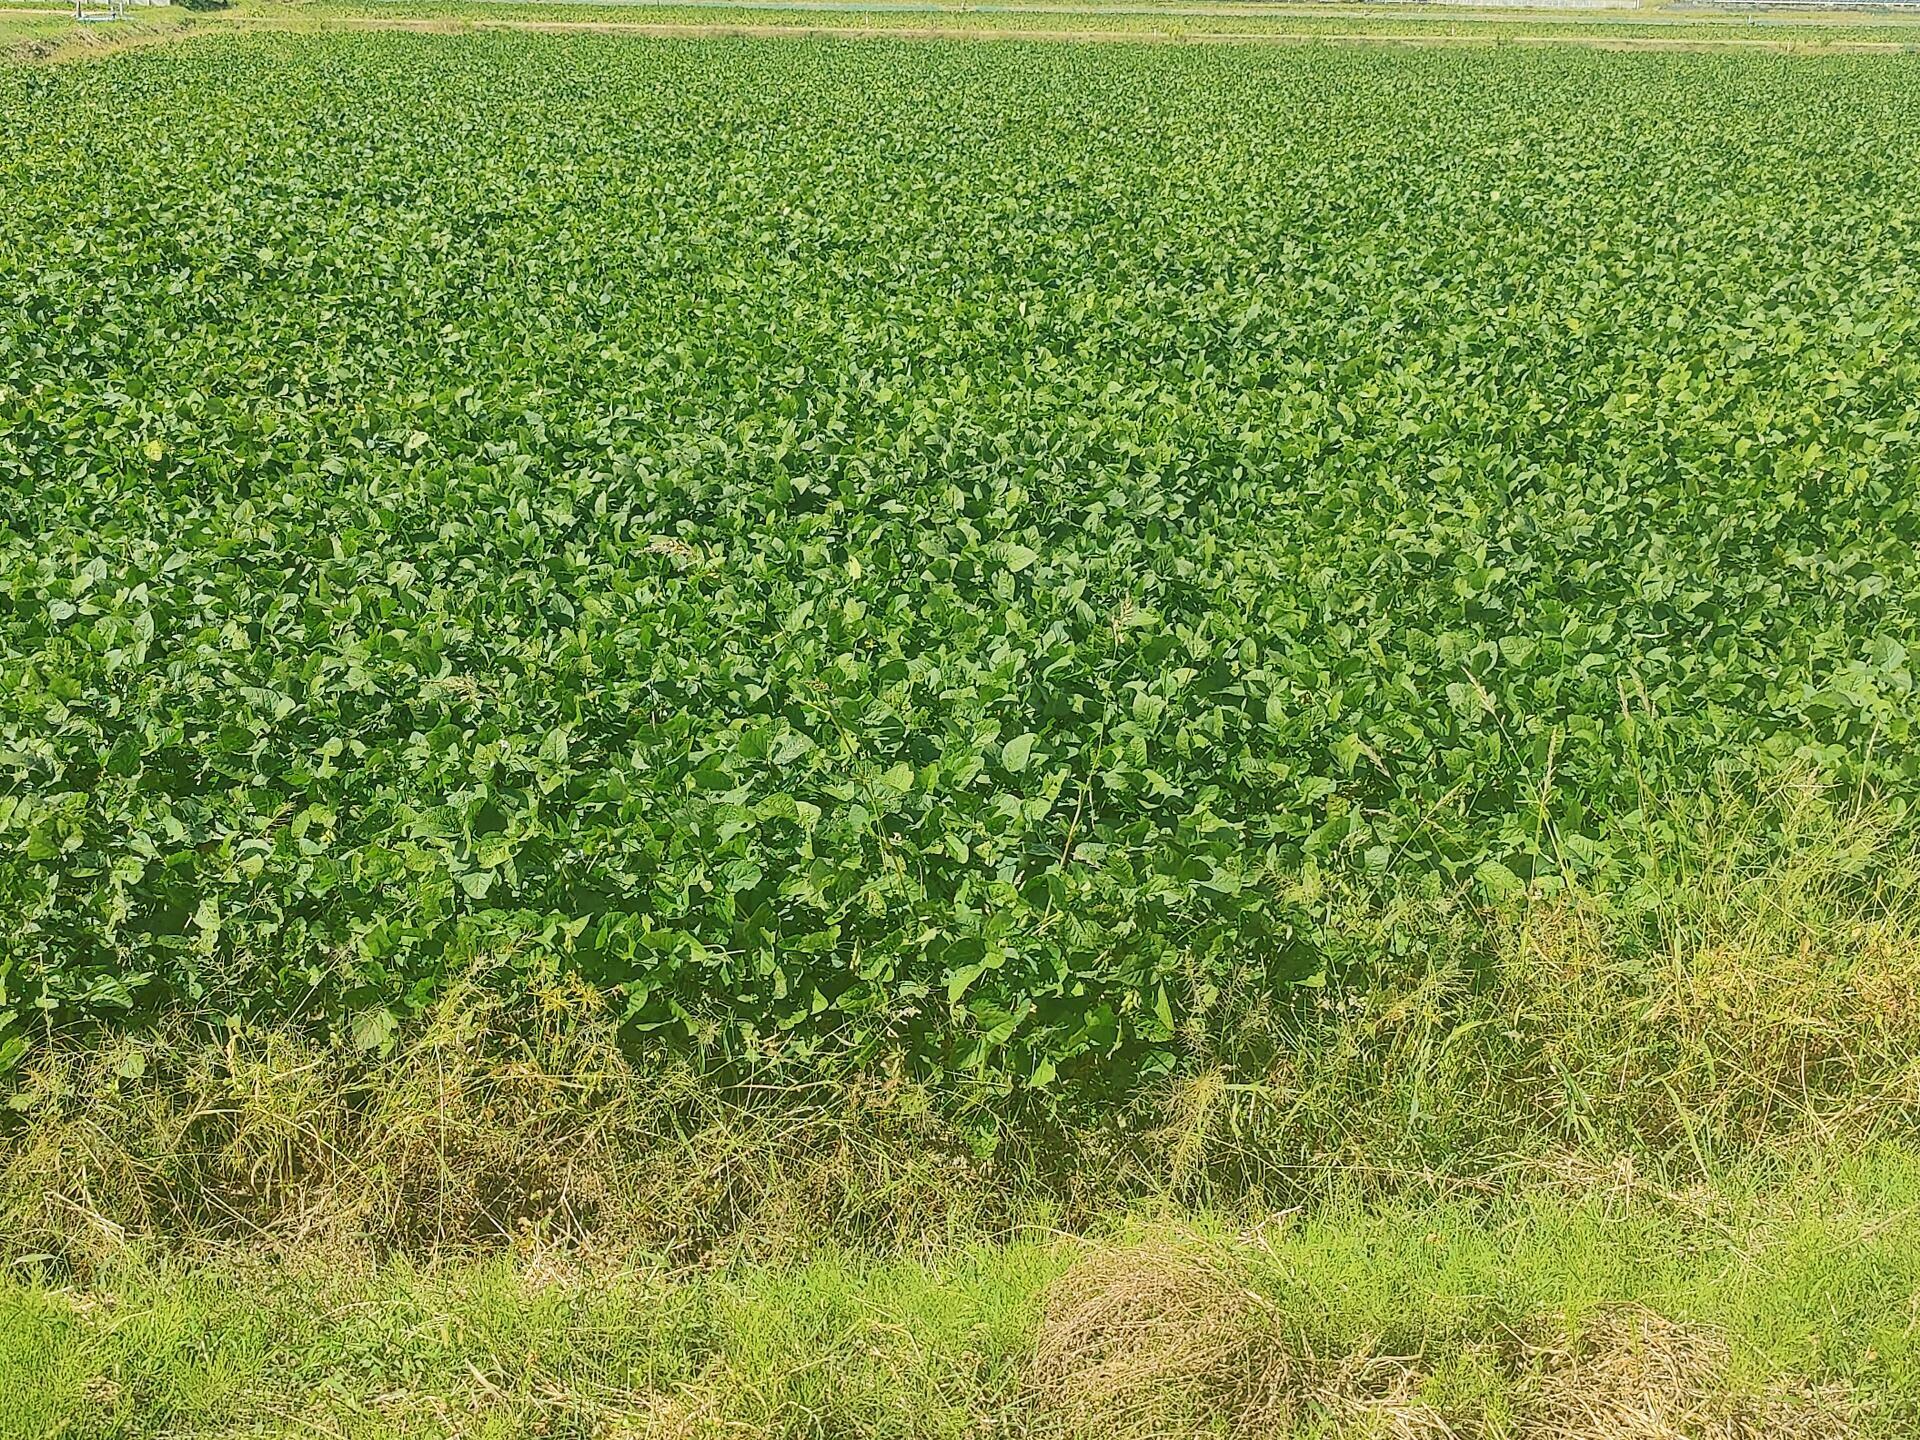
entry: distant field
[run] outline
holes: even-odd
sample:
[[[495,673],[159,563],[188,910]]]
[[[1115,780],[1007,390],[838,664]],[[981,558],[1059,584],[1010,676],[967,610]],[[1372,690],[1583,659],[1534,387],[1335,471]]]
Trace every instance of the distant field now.
[[[1692,9],[1618,5],[1266,4],[1256,0],[1198,0],[1160,4],[1130,0],[1016,0],[978,6],[947,0],[700,0],[679,4],[642,0],[248,0],[214,6],[134,6],[120,23],[74,24],[69,7],[41,0],[0,7],[0,58],[29,61],[92,56],[212,29],[310,32],[378,28],[448,31],[482,28],[592,30],[663,39],[800,35],[842,38],[998,39],[1021,37],[1036,40],[1432,44],[1436,45],[1547,44],[1627,49],[1846,50],[1869,52],[1920,49],[1920,9],[1777,8],[1767,13],[1704,6]]]
[[[715,0],[679,5],[648,0],[330,0],[313,4],[291,3],[246,13],[339,24],[431,19],[476,24],[688,26],[826,30],[897,30],[988,35],[1301,38],[1408,38],[1448,42],[1537,41],[1549,39],[1572,43],[1767,45],[1872,44],[1892,47],[1914,36],[1915,14],[1834,10],[1756,14],[1712,9],[1682,10],[1595,7],[1537,8],[1486,6],[1221,3],[1104,3],[1100,0],[969,5],[935,0],[801,0],[757,6],[749,0]]]
[[[183,7],[133,7],[122,20],[105,22],[75,22],[71,5],[19,3],[0,6],[0,64],[81,58],[181,37],[193,27],[195,15]]]

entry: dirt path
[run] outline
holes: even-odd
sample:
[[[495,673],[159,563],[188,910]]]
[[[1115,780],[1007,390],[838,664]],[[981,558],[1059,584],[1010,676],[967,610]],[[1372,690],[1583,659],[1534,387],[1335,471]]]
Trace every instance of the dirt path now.
[[[1390,47],[1570,46],[1621,52],[1765,51],[1808,54],[1891,54],[1920,52],[1920,33],[1910,40],[1811,39],[1780,35],[1679,36],[1485,32],[1462,34],[1377,31],[1291,30],[1153,31],[1070,26],[1039,28],[944,24],[779,23],[711,21],[546,20],[506,17],[425,17],[361,15],[248,16],[243,13],[119,36],[56,43],[37,59],[56,60],[92,56],[226,30],[302,33],[381,30],[431,34],[508,31],[535,33],[586,33],[679,39],[715,38],[970,41],[1110,44],[1233,45],[1297,45],[1328,44]],[[0,5],[0,14],[57,17],[62,11]]]

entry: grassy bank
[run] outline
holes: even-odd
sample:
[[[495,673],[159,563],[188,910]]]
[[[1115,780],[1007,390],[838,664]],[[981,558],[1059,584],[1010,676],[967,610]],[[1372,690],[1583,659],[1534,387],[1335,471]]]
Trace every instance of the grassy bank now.
[[[1310,1210],[1173,1225],[1141,1218],[1071,1241],[1038,1230],[891,1259],[831,1251],[788,1265],[679,1270],[643,1259],[609,1267],[529,1245],[485,1261],[375,1267],[321,1250],[275,1264],[232,1257],[199,1266],[126,1256],[83,1286],[0,1279],[0,1435],[352,1435],[1174,1436],[1178,1435],[1579,1437],[1901,1435],[1920,1398],[1915,1302],[1920,1290],[1920,1158],[1884,1148],[1854,1159],[1735,1171],[1709,1185],[1669,1194],[1619,1176],[1590,1185],[1513,1185],[1491,1194],[1366,1203],[1332,1197]]]

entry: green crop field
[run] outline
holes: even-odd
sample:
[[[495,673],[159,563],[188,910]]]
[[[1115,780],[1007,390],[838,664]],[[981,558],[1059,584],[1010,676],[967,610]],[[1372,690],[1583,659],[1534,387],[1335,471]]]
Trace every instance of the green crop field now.
[[[1878,51],[1775,54],[1723,19],[967,12],[984,39],[714,35],[711,26],[933,27],[945,12],[244,0],[83,29],[45,12],[6,21],[0,88],[0,1436],[948,1437],[1910,1440],[1920,1404],[1920,825],[1920,58],[1896,52],[1912,28],[1860,16],[1775,30]],[[688,25],[697,35],[514,31],[558,23]],[[1288,28],[1407,44],[1286,43]],[[1120,41],[1166,23],[1196,44]]]
[[[1321,932],[1322,889],[1502,895],[1530,884],[1631,884],[1654,797],[1784,762],[1904,801],[1915,785],[1909,650],[1920,643],[1920,223],[1908,202],[1920,140],[1912,63],[1292,49],[1168,51],[385,37],[201,45],[128,63],[6,75],[0,294],[9,366],[0,395],[0,821],[12,1029],[166,1006],[331,1015],[377,1037],[476,952],[576,972],[614,994],[634,1029],[744,1055],[841,1046],[1029,1084],[1165,1066],[1183,1028],[1209,1028],[1247,989],[1281,993],[1369,963]],[[79,116],[140,136],[137,150],[62,144]]]

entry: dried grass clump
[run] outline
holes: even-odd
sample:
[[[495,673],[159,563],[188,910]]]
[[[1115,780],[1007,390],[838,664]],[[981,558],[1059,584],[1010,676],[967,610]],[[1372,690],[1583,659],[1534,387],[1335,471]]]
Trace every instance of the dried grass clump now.
[[[1597,1312],[1574,1337],[1561,1330],[1528,1348],[1533,1371],[1524,1393],[1523,1421],[1525,1434],[1574,1440],[1842,1440],[1857,1433],[1858,1416],[1847,1388],[1836,1386],[1746,1394],[1729,1387],[1730,1351],[1723,1337],[1708,1327],[1677,1323],[1640,1307],[1618,1307]]]
[[[1362,1352],[1328,1364],[1314,1393],[1315,1410],[1331,1424],[1336,1434],[1356,1440],[1463,1440],[1483,1434],[1481,1426],[1451,1415],[1422,1396],[1428,1377],[1417,1363],[1405,1358],[1378,1356]]]
[[[1164,1233],[1123,1245],[1089,1247],[1048,1293],[1027,1385],[1044,1433],[1118,1440],[1190,1436],[1283,1437],[1306,1433],[1370,1440],[1743,1440],[1842,1440],[1859,1433],[1859,1410],[1847,1386],[1776,1385],[1755,1393],[1734,1386],[1727,1342],[1710,1327],[1678,1323],[1636,1306],[1602,1309],[1573,1332],[1560,1320],[1544,1320],[1530,1328],[1530,1338],[1493,1334],[1470,1352],[1491,1387],[1476,1400],[1447,1396],[1426,1356],[1385,1356],[1363,1347],[1344,1354],[1315,1354],[1303,1334],[1245,1282],[1231,1247]]]
[[[1447,1415],[1420,1395],[1425,1376],[1413,1361],[1363,1352],[1338,1356],[1317,1355],[1269,1301],[1246,1284],[1230,1248],[1178,1234],[1156,1234],[1124,1245],[1090,1246],[1050,1289],[1027,1382],[1046,1432],[1111,1440],[1223,1435],[1257,1440],[1295,1436],[1303,1425],[1332,1424],[1338,1434],[1382,1440],[1438,1440],[1458,1434]]]
[[[1228,1259],[1207,1248],[1162,1237],[1123,1246],[1092,1246],[1055,1282],[1047,1297],[1028,1382],[1036,1406],[1063,1434],[1121,1440],[1222,1431],[1244,1437],[1285,1436],[1293,1428],[1303,1376],[1277,1316],[1264,1300],[1238,1280]]]

